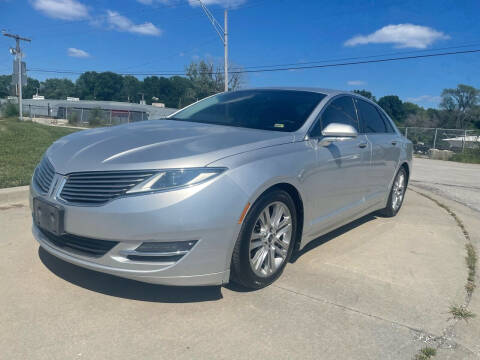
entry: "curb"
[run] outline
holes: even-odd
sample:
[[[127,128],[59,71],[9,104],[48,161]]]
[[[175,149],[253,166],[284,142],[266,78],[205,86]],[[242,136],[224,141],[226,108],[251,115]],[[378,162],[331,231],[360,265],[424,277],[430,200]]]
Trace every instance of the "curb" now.
[[[13,202],[24,201],[28,199],[29,187],[30,186],[22,186],[18,187],[6,188],[0,189],[0,203],[9,203]]]

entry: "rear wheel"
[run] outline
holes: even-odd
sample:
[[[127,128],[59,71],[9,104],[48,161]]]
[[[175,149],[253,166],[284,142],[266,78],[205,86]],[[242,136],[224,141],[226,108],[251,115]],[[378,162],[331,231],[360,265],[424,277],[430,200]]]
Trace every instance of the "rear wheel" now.
[[[386,207],[380,211],[380,214],[387,217],[392,217],[396,215],[400,209],[403,203],[405,193],[407,184],[407,174],[405,168],[401,167],[397,173],[392,186],[389,196],[388,202]]]
[[[297,224],[296,207],[289,194],[282,190],[274,190],[263,195],[255,202],[245,219],[233,252],[231,268],[232,272],[232,280],[248,288],[258,289],[269,285],[280,276],[290,257],[294,246]]]

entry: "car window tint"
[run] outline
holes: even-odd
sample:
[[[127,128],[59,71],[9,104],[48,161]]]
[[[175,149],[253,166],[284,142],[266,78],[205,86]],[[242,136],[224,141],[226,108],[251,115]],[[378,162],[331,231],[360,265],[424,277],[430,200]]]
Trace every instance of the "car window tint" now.
[[[332,101],[326,108],[323,112],[321,116],[320,120],[315,126],[311,133],[311,136],[321,136],[321,130],[327,128],[325,127],[332,123],[336,123],[347,124],[353,126],[358,132],[358,124],[352,98],[348,96],[343,96]]]
[[[368,133],[386,133],[387,131],[386,125],[376,109],[375,106],[365,101],[357,99],[357,103],[360,117],[362,122],[363,132]]]
[[[314,92],[290,90],[260,90],[243,90],[224,93],[213,96],[200,101],[176,113],[172,120],[178,120],[223,125],[288,132],[296,131],[302,126],[315,108],[326,95]]]
[[[390,121],[385,114],[381,111],[377,109],[385,123],[387,130],[388,133],[395,133],[395,131]]]

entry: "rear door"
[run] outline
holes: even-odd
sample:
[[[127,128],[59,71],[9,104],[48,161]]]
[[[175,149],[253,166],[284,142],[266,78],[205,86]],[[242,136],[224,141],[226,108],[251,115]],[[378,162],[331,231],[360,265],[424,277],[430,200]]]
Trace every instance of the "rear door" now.
[[[394,175],[400,155],[400,139],[384,113],[375,105],[366,101],[356,98],[355,103],[359,114],[361,131],[367,138],[371,144],[372,148],[372,154],[370,168],[368,172],[369,192],[368,200],[373,204],[384,199],[385,194],[389,191],[390,183]]]

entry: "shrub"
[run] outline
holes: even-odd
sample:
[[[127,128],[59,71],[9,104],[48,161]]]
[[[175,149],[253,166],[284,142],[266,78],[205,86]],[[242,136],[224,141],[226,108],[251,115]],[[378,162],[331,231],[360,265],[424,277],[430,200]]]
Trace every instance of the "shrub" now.
[[[3,105],[1,108],[2,115],[5,117],[14,117],[19,116],[19,105],[9,101],[4,104]]]

